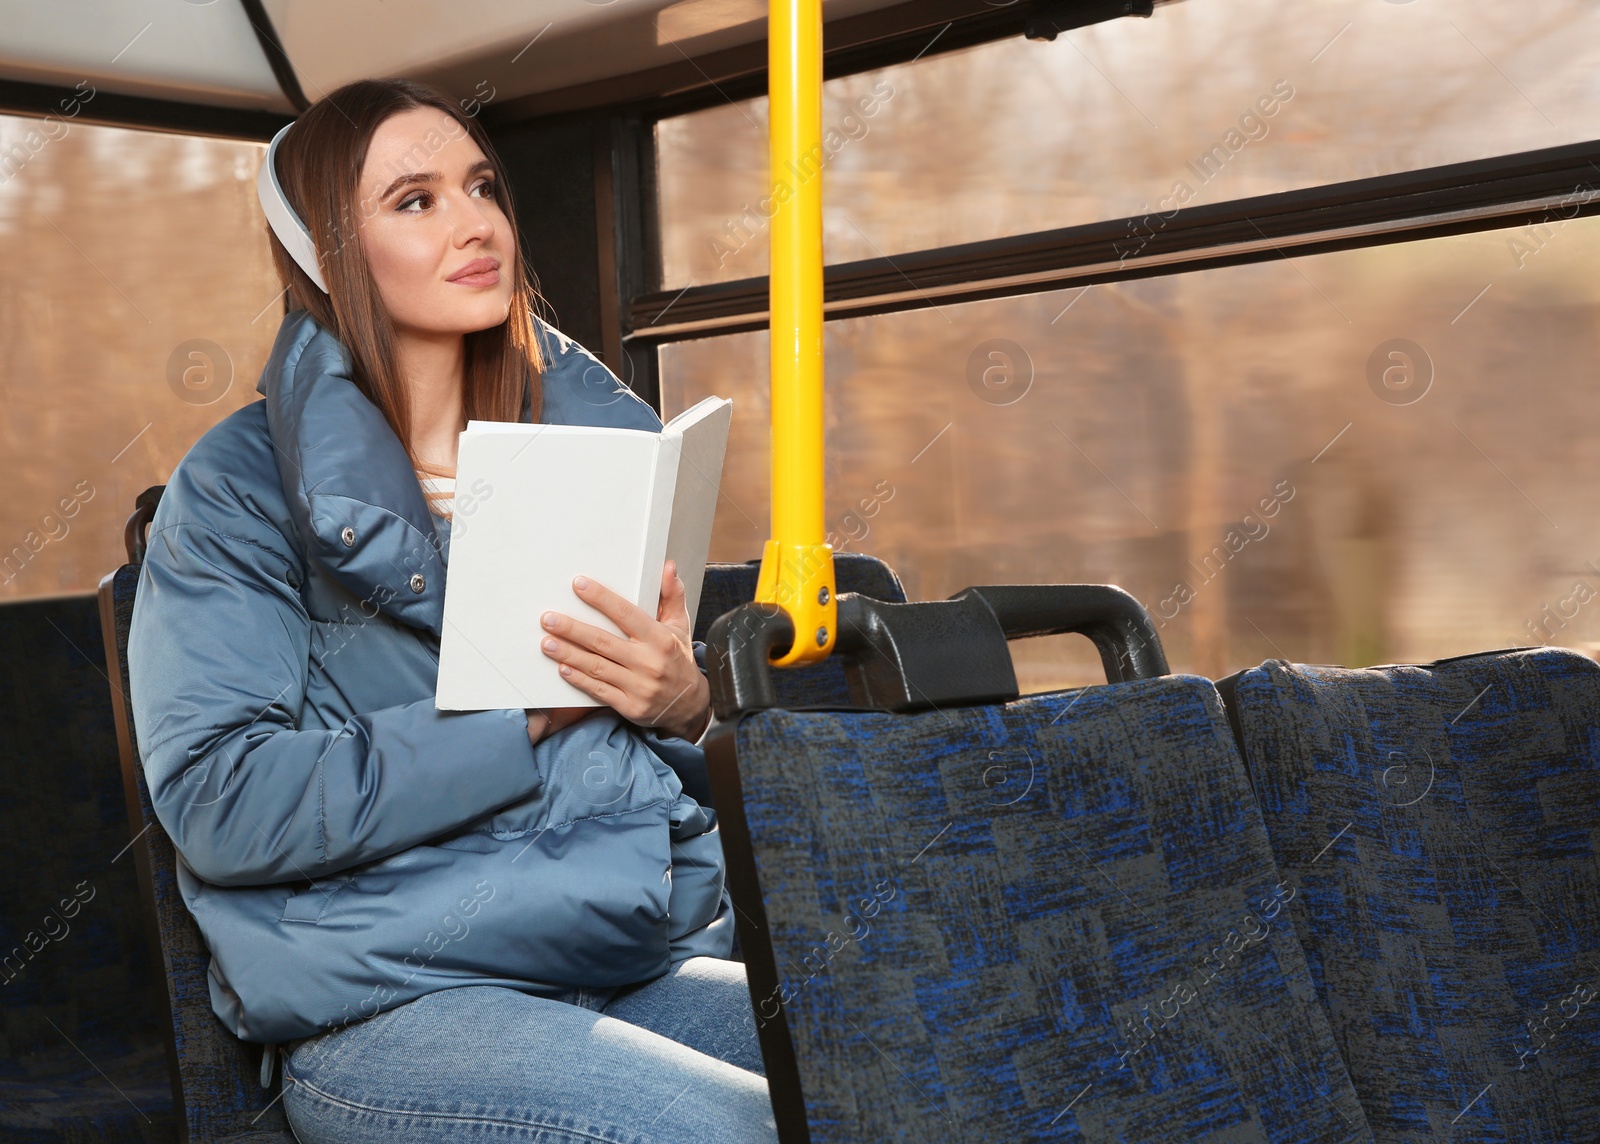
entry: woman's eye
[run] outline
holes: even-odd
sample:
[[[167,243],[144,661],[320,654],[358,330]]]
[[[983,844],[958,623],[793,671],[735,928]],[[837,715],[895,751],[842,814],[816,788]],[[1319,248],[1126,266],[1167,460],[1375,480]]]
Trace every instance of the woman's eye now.
[[[401,212],[416,213],[421,213],[420,210],[414,211],[410,208],[422,203],[425,210],[427,205],[431,205],[432,195],[427,192],[418,192],[417,194],[402,201],[396,205],[396,210]],[[493,201],[496,184],[494,180],[486,180],[473,187],[474,192],[487,191],[487,197]]]

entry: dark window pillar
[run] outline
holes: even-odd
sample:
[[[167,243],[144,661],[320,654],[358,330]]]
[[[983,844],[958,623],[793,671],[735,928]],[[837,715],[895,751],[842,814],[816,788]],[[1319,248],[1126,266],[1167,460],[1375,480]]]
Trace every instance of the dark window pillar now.
[[[556,327],[594,352],[642,398],[660,410],[659,380],[655,347],[630,348],[625,341],[625,299],[653,290],[660,281],[658,244],[654,230],[654,158],[649,127],[640,119],[612,112],[526,121],[490,131],[510,179],[524,250]]]

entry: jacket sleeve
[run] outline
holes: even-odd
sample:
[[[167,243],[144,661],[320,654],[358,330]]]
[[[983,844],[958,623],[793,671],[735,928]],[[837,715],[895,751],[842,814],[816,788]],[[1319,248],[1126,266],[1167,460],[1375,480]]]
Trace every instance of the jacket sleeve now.
[[[697,666],[703,674],[707,674],[706,660],[707,648],[704,641],[693,641],[694,656]],[[702,748],[706,739],[719,722],[713,709],[710,720],[693,745],[698,748]]]
[[[128,647],[131,693],[140,754],[156,815],[196,875],[219,886],[241,886],[317,878],[409,848],[537,792],[545,774],[541,754],[560,742],[559,734],[530,745],[523,709],[452,712],[435,710],[432,697],[355,715],[335,729],[297,729],[309,674],[311,623],[297,587],[298,571],[269,530],[231,519],[229,535],[198,523],[174,523],[151,533],[138,587]]]

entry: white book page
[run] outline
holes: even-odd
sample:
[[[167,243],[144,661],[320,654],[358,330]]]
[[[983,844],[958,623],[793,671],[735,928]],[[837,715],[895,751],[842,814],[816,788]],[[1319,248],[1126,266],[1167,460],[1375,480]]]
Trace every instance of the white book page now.
[[[663,432],[664,450],[677,458],[677,478],[664,559],[673,559],[686,588],[686,604],[691,630],[697,615],[717,504],[720,481],[731,420],[732,404],[728,399],[712,396],[703,400],[670,421]]]
[[[639,575],[640,588],[638,597],[634,600],[653,620],[659,611],[663,565],[666,559],[678,472],[676,448],[670,447],[665,437],[659,436],[656,471],[646,492],[648,501],[648,520]]]
[[[646,594],[652,617],[659,594],[659,565],[652,582],[642,584],[661,447],[659,434],[636,430],[473,421],[460,438],[437,689],[436,708],[445,710],[602,705],[559,676],[558,665],[540,650],[542,612],[554,610],[621,635],[613,621],[580,600],[570,583],[580,573],[639,603]],[[462,490],[479,490],[469,507],[462,501]]]

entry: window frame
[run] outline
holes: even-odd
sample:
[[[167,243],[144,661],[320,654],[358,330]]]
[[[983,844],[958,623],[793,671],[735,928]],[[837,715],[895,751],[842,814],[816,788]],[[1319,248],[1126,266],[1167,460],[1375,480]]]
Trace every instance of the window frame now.
[[[1006,297],[1369,246],[1392,245],[1463,233],[1530,226],[1600,213],[1600,139],[1180,209],[1173,213],[1107,219],[1085,224],[824,266],[824,321],[832,321]],[[624,301],[622,340],[631,355],[670,343],[762,329],[768,325],[768,276],[661,290],[658,201],[652,184],[648,201],[637,205],[652,218],[654,288],[636,292]],[[1021,17],[954,28],[911,56],[904,39],[825,54],[824,77],[830,79],[1025,34],[1027,21]],[[765,71],[722,86],[711,83],[688,95],[657,100],[641,122],[653,172],[655,125],[664,119],[765,93]]]

